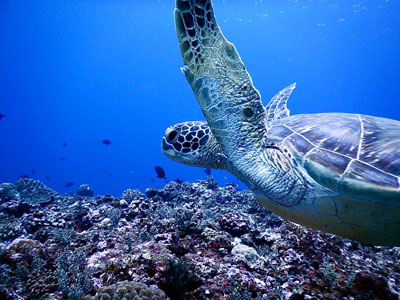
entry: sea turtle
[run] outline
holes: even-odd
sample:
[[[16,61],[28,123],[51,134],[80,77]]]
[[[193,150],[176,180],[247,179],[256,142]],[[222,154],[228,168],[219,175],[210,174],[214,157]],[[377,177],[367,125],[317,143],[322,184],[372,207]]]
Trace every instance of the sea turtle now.
[[[185,161],[190,164],[226,169],[246,184],[255,194],[257,199],[263,206],[287,219],[302,225],[366,243],[391,246],[400,245],[400,121],[357,114],[335,113],[309,114],[289,116],[285,101],[273,101],[264,109],[260,97],[234,46],[224,38],[215,18],[211,0],[176,0],[175,23],[180,48],[184,63],[183,71],[207,120],[207,124],[194,122],[170,127],[163,138],[162,147],[167,156],[183,161],[182,156],[203,150],[209,157],[204,157],[202,163]],[[199,132],[208,137],[204,144],[213,148],[200,148],[201,138]],[[184,136],[181,150],[174,147],[174,142]]]

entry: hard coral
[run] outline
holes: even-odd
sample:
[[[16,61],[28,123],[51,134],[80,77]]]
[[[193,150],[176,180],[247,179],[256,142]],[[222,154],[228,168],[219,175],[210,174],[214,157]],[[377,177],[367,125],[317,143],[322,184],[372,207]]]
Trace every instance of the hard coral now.
[[[0,206],[0,211],[4,212],[10,215],[17,217],[21,217],[24,213],[28,213],[31,210],[32,206],[31,204],[16,199],[12,199],[12,200],[6,202],[1,205]]]
[[[137,199],[141,200],[145,198],[145,196],[138,190],[128,189],[123,192],[122,198],[130,204],[132,201]]]
[[[175,260],[173,259],[169,261],[169,265],[165,273],[165,281],[160,283],[159,285],[166,293],[172,300],[178,300],[185,299],[188,293],[193,291],[202,285],[201,279],[189,270],[188,264],[183,260]]]
[[[84,197],[93,197],[94,193],[92,188],[88,185],[86,184],[81,184],[77,190],[77,195]]]
[[[22,200],[29,203],[46,203],[52,201],[59,194],[54,191],[46,186],[46,185],[39,181],[28,178],[22,178],[17,181],[16,186],[17,190],[20,195]]]
[[[42,246],[38,241],[29,239],[19,238],[13,241],[7,248],[4,254],[4,260],[10,264],[14,265],[19,264],[26,264],[30,263],[33,257],[36,256],[41,255],[43,251]]]
[[[226,214],[221,217],[219,221],[221,228],[226,231],[235,236],[240,236],[250,231],[249,226],[245,219],[241,215],[235,214]]]
[[[58,290],[57,279],[53,274],[48,274],[41,272],[40,273],[36,272],[33,272],[28,275],[27,283],[26,287],[29,292],[31,299],[43,299],[44,295],[53,293]]]
[[[20,196],[19,195],[14,185],[10,183],[3,183],[1,184],[0,185],[0,203],[13,199],[19,199]]]
[[[162,290],[152,287],[148,287],[146,284],[137,282],[122,281],[112,285],[105,287],[100,288],[97,292],[95,296],[86,296],[81,299],[86,300],[119,300],[123,299],[130,300],[167,300],[169,299]]]
[[[397,300],[398,296],[390,290],[387,281],[380,275],[372,273],[368,273],[364,271],[360,271],[355,274],[353,285],[360,291],[362,291],[365,296],[362,298],[360,297],[359,299],[365,299],[370,298],[368,299],[385,300]]]

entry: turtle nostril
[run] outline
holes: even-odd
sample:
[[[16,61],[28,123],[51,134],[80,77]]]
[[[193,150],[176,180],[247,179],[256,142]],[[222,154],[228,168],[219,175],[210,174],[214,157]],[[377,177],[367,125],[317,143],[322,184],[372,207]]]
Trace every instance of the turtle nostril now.
[[[178,133],[176,130],[173,130],[167,134],[167,142],[172,143],[176,137]]]
[[[246,107],[242,110],[242,112],[243,116],[247,118],[248,119],[252,118],[253,117],[255,113],[253,108],[249,106],[248,106]]]

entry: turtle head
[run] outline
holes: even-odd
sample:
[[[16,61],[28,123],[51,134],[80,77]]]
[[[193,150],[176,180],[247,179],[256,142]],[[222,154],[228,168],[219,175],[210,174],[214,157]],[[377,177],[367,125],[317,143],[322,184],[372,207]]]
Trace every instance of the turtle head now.
[[[225,169],[225,163],[226,157],[222,152],[220,146],[215,138],[212,134],[210,129],[206,122],[194,121],[196,122],[185,122],[174,125],[167,128],[161,142],[161,150],[168,158],[181,163],[193,166],[218,169]]]

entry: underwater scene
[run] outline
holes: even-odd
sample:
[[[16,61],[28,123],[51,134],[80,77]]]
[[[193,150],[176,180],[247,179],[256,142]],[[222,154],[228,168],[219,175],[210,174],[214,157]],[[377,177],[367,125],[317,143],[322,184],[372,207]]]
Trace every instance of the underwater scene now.
[[[400,101],[400,2],[393,0],[230,0],[96,0],[90,1],[2,0],[0,7],[0,300],[23,299],[46,300],[137,300],[142,299],[197,300],[235,300],[239,299],[298,300],[328,299],[367,300],[400,300]]]

